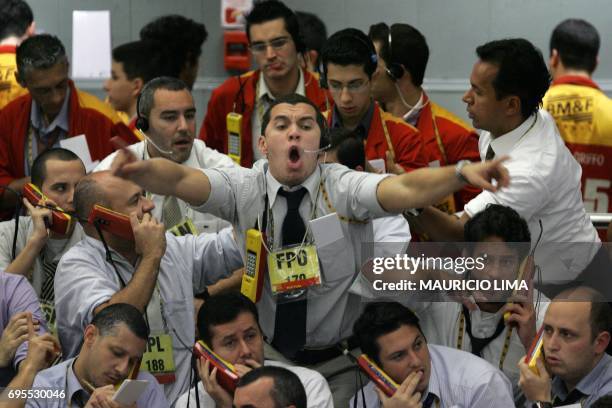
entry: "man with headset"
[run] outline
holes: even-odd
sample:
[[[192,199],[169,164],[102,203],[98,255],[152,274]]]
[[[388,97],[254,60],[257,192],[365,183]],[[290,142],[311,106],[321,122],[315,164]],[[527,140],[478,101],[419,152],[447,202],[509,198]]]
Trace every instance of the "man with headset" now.
[[[259,68],[237,77],[231,77],[213,91],[208,104],[208,110],[200,131],[199,138],[203,140],[212,148],[230,155],[243,166],[250,167],[257,160],[263,157],[257,148],[258,137],[261,133],[262,116],[274,98],[295,93],[306,96],[321,110],[328,109],[328,95],[319,85],[317,77],[309,71],[300,69],[298,54],[306,51],[300,34],[298,20],[294,12],[280,1],[265,1],[256,3],[246,18],[246,31],[249,41],[250,49]],[[227,123],[232,119],[240,129],[238,138],[229,140]],[[228,118],[229,113],[239,114],[240,120],[235,114]],[[228,150],[228,142],[233,148]]]
[[[332,35],[324,45],[321,55],[322,79],[327,85],[334,100],[334,108],[326,113],[329,125],[333,128],[343,127],[353,131],[365,144],[366,156],[368,160],[381,159],[388,162],[386,166],[377,166],[380,170],[392,173],[400,173],[413,170],[427,165],[422,139],[417,129],[381,109],[371,98],[371,85],[372,75],[377,69],[377,54],[371,41],[362,31],[352,28],[346,28]]]
[[[427,157],[427,163],[431,166],[441,166],[454,164],[462,160],[480,160],[478,149],[478,137],[474,130],[453,114],[431,101],[422,86],[429,55],[429,50],[425,37],[411,25],[398,23],[389,27],[384,22],[370,26],[369,35],[373,42],[378,56],[378,68],[372,76],[372,94],[375,100],[382,104],[386,111],[414,126],[419,130]],[[451,213],[462,210],[464,204],[480,192],[472,186],[467,186],[443,202],[444,210]]]
[[[497,161],[474,164],[461,163],[457,168],[421,169],[394,177],[352,171],[339,164],[317,164],[318,156],[327,147],[325,119],[311,100],[299,95],[290,95],[274,100],[262,119],[264,134],[259,139],[259,149],[268,159],[257,162],[253,168],[206,169],[199,171],[164,160],[139,161],[126,150],[119,151],[111,170],[119,176],[132,179],[148,191],[180,197],[200,211],[209,211],[231,222],[235,226],[241,250],[248,236],[250,244],[265,245],[275,262],[268,262],[268,272],[259,304],[262,330],[278,351],[277,356],[320,371],[328,380],[333,393],[336,406],[344,406],[354,391],[354,374],[347,369],[351,364],[336,346],[350,336],[351,326],[361,310],[361,299],[349,292],[367,254],[362,247],[362,242],[372,242],[372,219],[431,203],[471,182],[479,186],[496,189],[488,181],[497,178],[499,187],[508,185],[505,168]],[[259,230],[267,237],[258,238]]]

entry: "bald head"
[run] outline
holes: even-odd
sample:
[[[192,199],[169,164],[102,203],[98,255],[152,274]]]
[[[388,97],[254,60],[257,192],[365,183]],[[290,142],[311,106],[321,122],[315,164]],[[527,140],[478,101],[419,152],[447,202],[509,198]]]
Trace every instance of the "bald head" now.
[[[592,336],[594,338],[603,331],[612,332],[612,309],[609,303],[601,293],[590,287],[582,286],[564,290],[555,297],[549,308],[562,303],[567,313],[574,314],[579,314],[590,321]]]

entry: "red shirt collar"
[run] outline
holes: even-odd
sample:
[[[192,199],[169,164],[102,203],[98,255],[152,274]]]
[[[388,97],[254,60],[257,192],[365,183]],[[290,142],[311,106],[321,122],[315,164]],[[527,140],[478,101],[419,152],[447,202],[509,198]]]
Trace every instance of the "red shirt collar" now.
[[[11,53],[15,54],[16,52],[16,48],[18,48],[14,45],[0,45],[0,53]]]
[[[600,89],[596,83],[589,78],[583,76],[573,75],[567,75],[558,78],[553,81],[551,85],[553,86],[557,85],[566,84],[571,84],[575,85],[586,86],[596,89]]]

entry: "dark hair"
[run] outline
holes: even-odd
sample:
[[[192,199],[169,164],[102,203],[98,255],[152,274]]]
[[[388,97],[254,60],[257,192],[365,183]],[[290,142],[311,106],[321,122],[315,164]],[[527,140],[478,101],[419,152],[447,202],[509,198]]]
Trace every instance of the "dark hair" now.
[[[305,45],[300,33],[299,23],[296,14],[282,2],[277,0],[267,0],[256,3],[250,12],[246,16],[246,31],[249,42],[251,42],[250,27],[255,24],[261,24],[281,18],[284,20],[286,30],[290,35],[295,45],[297,52],[305,52]]]
[[[404,325],[415,327],[424,336],[420,326],[418,317],[409,309],[396,302],[373,302],[367,304],[364,311],[354,324],[353,331],[359,342],[362,352],[366,354],[370,357],[378,364],[380,364],[379,354],[380,348],[377,341],[379,337],[392,332]]]
[[[307,408],[307,399],[306,392],[302,383],[297,375],[291,371],[285,368],[277,366],[263,366],[252,370],[239,379],[237,387],[244,387],[262,378],[271,378],[273,381],[273,386],[270,392],[270,396],[274,402],[276,408],[284,408],[292,405],[298,408]]]
[[[539,109],[543,97],[549,87],[551,79],[541,52],[528,40],[520,38],[493,41],[477,47],[476,52],[480,60],[498,66],[498,72],[492,83],[498,100],[510,95],[519,96],[521,104],[521,113],[524,120]]]
[[[594,402],[591,406],[591,408],[612,408],[612,394],[608,394],[601,397]]]
[[[604,296],[599,292],[593,289],[593,294],[591,302],[590,320],[592,336],[593,340],[602,332],[606,331],[612,335],[612,308]]]
[[[464,241],[473,243],[482,242],[488,238],[493,237],[500,237],[504,242],[511,243],[531,243],[531,236],[527,222],[513,209],[507,206],[496,204],[489,204],[484,210],[476,214],[465,223],[464,228]],[[529,245],[517,247],[521,257],[526,256],[529,250]]]
[[[228,323],[233,321],[242,313],[250,313],[259,327],[258,316],[258,312],[254,303],[248,298],[240,293],[228,292],[228,293],[211,296],[204,303],[199,310],[197,318],[197,326],[199,335],[202,340],[209,345],[212,345],[212,338],[213,336],[212,329],[216,326]]]
[[[164,52],[169,54],[167,63],[171,64],[169,68],[173,74],[177,78],[187,63],[195,65],[199,59],[202,51],[202,46],[208,37],[208,33],[204,24],[195,21],[186,17],[174,14],[161,16],[145,25],[140,31],[140,39],[145,40],[151,40],[160,44],[164,48]]]
[[[67,63],[67,59],[65,49],[62,43],[57,37],[49,34],[39,34],[31,37],[22,42],[16,51],[16,60],[18,75],[21,81],[24,81],[27,71],[34,69],[48,69],[59,63]]]
[[[12,36],[22,37],[34,20],[32,11],[29,5],[24,0],[3,0],[0,6],[0,41]]]
[[[128,79],[141,78],[145,84],[156,77],[173,74],[168,67],[167,59],[160,49],[159,44],[153,41],[145,40],[139,40],[120,45],[114,48],[112,52],[112,59],[118,63],[121,63],[124,71]]]
[[[173,77],[164,76],[155,78],[146,83],[140,93],[137,105],[138,110],[137,114],[141,117],[148,118],[154,106],[154,96],[156,91],[162,89],[172,91],[180,91],[185,90],[189,91],[189,89],[185,82],[177,78]]]
[[[582,19],[566,19],[555,27],[550,38],[550,49],[551,55],[554,48],[558,51],[561,61],[566,68],[574,69],[585,70],[591,73],[595,70],[600,46],[600,38],[598,32],[594,26],[588,22]]]
[[[330,63],[342,66],[353,65],[362,66],[369,79],[377,69],[377,62],[376,51],[372,42],[362,31],[354,28],[346,28],[335,33],[327,40],[321,52],[321,64],[323,73],[327,76],[328,66]]]
[[[71,161],[78,160],[80,163],[80,159],[76,154],[69,150],[62,148],[51,148],[38,155],[34,161],[31,168],[31,179],[33,184],[40,188],[41,188],[47,176],[46,162],[50,160]],[[85,174],[85,168],[81,161],[82,166]]]
[[[268,108],[262,118],[262,123],[261,130],[263,135],[270,120],[271,112],[274,107],[280,104],[285,103],[292,105],[296,105],[302,103],[312,106],[314,108],[316,115],[316,121],[321,132],[321,141],[320,145],[323,146],[327,145],[328,135],[327,122],[317,106],[309,99],[304,96],[297,94],[290,94],[275,99],[271,102]]]
[[[316,50],[319,54],[327,39],[327,30],[325,24],[317,15],[302,11],[295,11],[298,20],[300,33],[304,42],[305,50]]]
[[[420,86],[422,85],[429,56],[429,49],[425,38],[422,33],[412,26],[407,24],[397,23],[392,25],[390,29],[386,23],[382,22],[371,26],[368,34],[372,41],[380,43],[380,56],[388,66],[394,63],[399,64],[411,75],[411,79],[414,86]],[[389,31],[391,31],[391,47],[389,47]]]
[[[83,222],[87,220],[92,209],[95,204],[99,204],[104,206],[109,207],[110,205],[103,189],[90,174],[82,178],[77,184],[75,188],[73,200],[75,212],[79,220]]]
[[[358,138],[354,132],[345,128],[334,128],[329,130],[329,136],[331,143],[331,150],[335,150],[337,158],[339,163],[344,165],[351,169],[355,169],[359,166],[365,167],[366,156],[364,144],[362,140]]]
[[[99,331],[101,336],[111,335],[114,334],[114,330],[118,324],[123,323],[129,328],[131,332],[141,339],[147,340],[149,335],[149,329],[141,312],[135,307],[129,304],[123,303],[115,303],[105,307],[93,317],[91,324],[95,326]]]

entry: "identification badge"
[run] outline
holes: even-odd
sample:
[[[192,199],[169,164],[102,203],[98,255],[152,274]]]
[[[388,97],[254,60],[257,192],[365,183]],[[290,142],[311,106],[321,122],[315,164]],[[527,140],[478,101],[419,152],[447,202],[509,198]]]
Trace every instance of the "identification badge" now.
[[[271,286],[273,294],[281,293],[320,284],[321,278],[318,256],[314,245],[308,245],[304,246],[299,246],[287,247],[277,251],[272,252],[268,254],[268,267]]]
[[[176,236],[194,235],[198,235],[197,229],[190,218],[186,218],[179,223],[168,230],[171,233]]]
[[[47,323],[47,329],[53,336],[57,337],[56,315],[55,308],[55,304],[44,301],[41,301],[40,304],[41,310],[45,319]]]
[[[172,337],[168,334],[156,334],[149,336],[146,349],[143,355],[140,369],[151,373],[161,385],[175,382],[175,367],[173,357]]]

